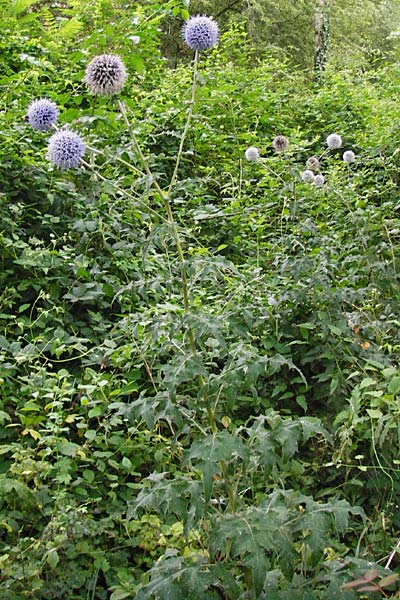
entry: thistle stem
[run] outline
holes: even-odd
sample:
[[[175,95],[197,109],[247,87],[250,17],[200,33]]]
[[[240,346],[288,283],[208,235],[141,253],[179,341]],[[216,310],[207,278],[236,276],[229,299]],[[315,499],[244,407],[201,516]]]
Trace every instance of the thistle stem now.
[[[112,182],[113,189],[114,189],[124,195],[141,205],[144,208],[153,214],[166,223],[169,222],[165,218],[137,197],[136,197],[125,189],[121,188]],[[95,169],[93,167],[91,164],[84,160],[80,160],[82,164],[96,175],[100,180],[105,182],[110,183],[110,180],[105,177]]]
[[[162,200],[167,214],[167,221],[171,226],[173,236],[177,251],[181,274],[184,311],[188,312],[190,307],[189,300],[188,284],[185,270],[183,249],[180,240],[177,226],[173,214],[169,200],[169,190],[166,192],[163,191],[154,177],[147,160],[142,151],[130,122],[129,121],[126,111],[126,105],[118,99],[118,105],[125,123],[126,125],[139,158],[146,173],[152,180],[154,186]]]
[[[190,124],[193,113],[197,83],[197,69],[198,65],[199,51],[196,49],[193,64],[193,74],[191,92],[191,96],[189,108],[185,125],[181,138],[176,160],[175,166],[170,182],[168,189],[168,197],[170,194],[172,189],[176,182],[179,168],[182,156],[184,145],[186,139]]]

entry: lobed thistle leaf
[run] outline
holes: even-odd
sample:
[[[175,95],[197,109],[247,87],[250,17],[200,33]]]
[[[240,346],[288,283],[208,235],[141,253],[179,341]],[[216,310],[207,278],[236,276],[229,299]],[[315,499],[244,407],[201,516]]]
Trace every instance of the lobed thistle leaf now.
[[[93,58],[87,66],[85,73],[84,81],[93,94],[99,96],[110,96],[119,93],[124,87],[127,76],[127,72],[124,64],[120,57],[112,54],[102,54]]]
[[[59,112],[56,104],[48,99],[36,99],[28,107],[26,118],[30,125],[35,129],[43,132],[51,128],[57,121]]]
[[[52,135],[48,143],[47,159],[60,169],[76,168],[80,165],[81,160],[85,153],[86,145],[83,139],[75,132],[68,130],[61,130]]]
[[[213,48],[217,44],[219,37],[219,31],[218,24],[210,17],[199,15],[192,17],[184,24],[182,32],[183,38],[187,45],[194,50],[201,51]]]

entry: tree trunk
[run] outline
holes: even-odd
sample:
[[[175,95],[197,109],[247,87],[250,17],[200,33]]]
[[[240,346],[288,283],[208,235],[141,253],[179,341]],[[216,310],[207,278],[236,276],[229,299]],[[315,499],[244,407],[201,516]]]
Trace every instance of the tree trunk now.
[[[317,0],[317,5],[315,15],[315,41],[314,64],[315,69],[317,73],[321,73],[324,71],[328,57],[329,33],[329,0]]]

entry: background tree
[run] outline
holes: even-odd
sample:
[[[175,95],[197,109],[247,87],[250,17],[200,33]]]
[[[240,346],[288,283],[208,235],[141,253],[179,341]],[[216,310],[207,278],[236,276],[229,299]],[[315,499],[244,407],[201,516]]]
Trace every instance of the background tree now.
[[[300,0],[294,3],[289,3],[283,0],[191,0],[189,7],[191,14],[203,13],[212,14],[218,21],[223,29],[234,23],[244,23],[252,47],[260,57],[266,52],[287,58],[293,63],[303,68],[311,69],[315,66],[317,55],[320,62],[322,50],[326,55],[325,44],[327,40],[322,41],[327,32],[329,8],[329,57],[325,56],[323,60],[335,65],[343,65],[356,59],[361,62],[380,55],[388,56],[394,51],[395,43],[389,34],[400,25],[400,0],[330,0],[329,6],[327,0]],[[164,48],[167,56],[175,63],[182,56],[182,47],[176,43],[176,22],[166,26],[167,35]]]

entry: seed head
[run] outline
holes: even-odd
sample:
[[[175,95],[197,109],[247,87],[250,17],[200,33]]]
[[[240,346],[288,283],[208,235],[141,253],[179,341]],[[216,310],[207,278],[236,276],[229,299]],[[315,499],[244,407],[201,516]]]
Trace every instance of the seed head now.
[[[41,131],[45,131],[51,128],[57,121],[59,112],[56,104],[47,99],[36,99],[29,105],[26,116],[29,123],[34,129]]]
[[[201,51],[213,48],[217,44],[219,37],[219,31],[218,24],[210,17],[198,15],[190,18],[188,20],[183,27],[182,33],[185,43],[193,50]]]
[[[303,171],[301,175],[301,178],[303,182],[313,182],[315,177],[314,172],[309,169],[307,169]]]
[[[308,170],[309,169],[313,171],[318,171],[320,167],[320,163],[318,157],[314,156],[308,158],[306,165]]]
[[[340,135],[334,133],[332,134],[331,134],[327,137],[326,142],[329,148],[332,149],[337,149],[341,147],[342,143],[342,139]]]
[[[250,145],[245,152],[245,157],[248,161],[252,162],[256,162],[259,160],[260,156],[258,148],[251,146]]]
[[[349,164],[355,161],[355,155],[353,151],[349,150],[344,152],[343,157],[344,162],[348,163]]]
[[[127,72],[124,64],[120,57],[112,54],[102,54],[93,58],[87,66],[85,73],[84,81],[87,85],[89,89],[94,95],[103,96],[110,96],[119,93],[124,87],[127,76]]]
[[[313,182],[316,187],[320,187],[324,185],[325,181],[325,179],[323,175],[322,174],[318,174],[314,177],[314,181]]]
[[[75,132],[68,130],[60,130],[52,135],[48,143],[47,159],[60,169],[77,168],[80,164],[81,160],[85,153],[86,145],[83,139]]]
[[[288,149],[289,144],[289,140],[285,136],[279,135],[274,138],[272,145],[275,151],[281,153],[279,152],[283,152]]]

